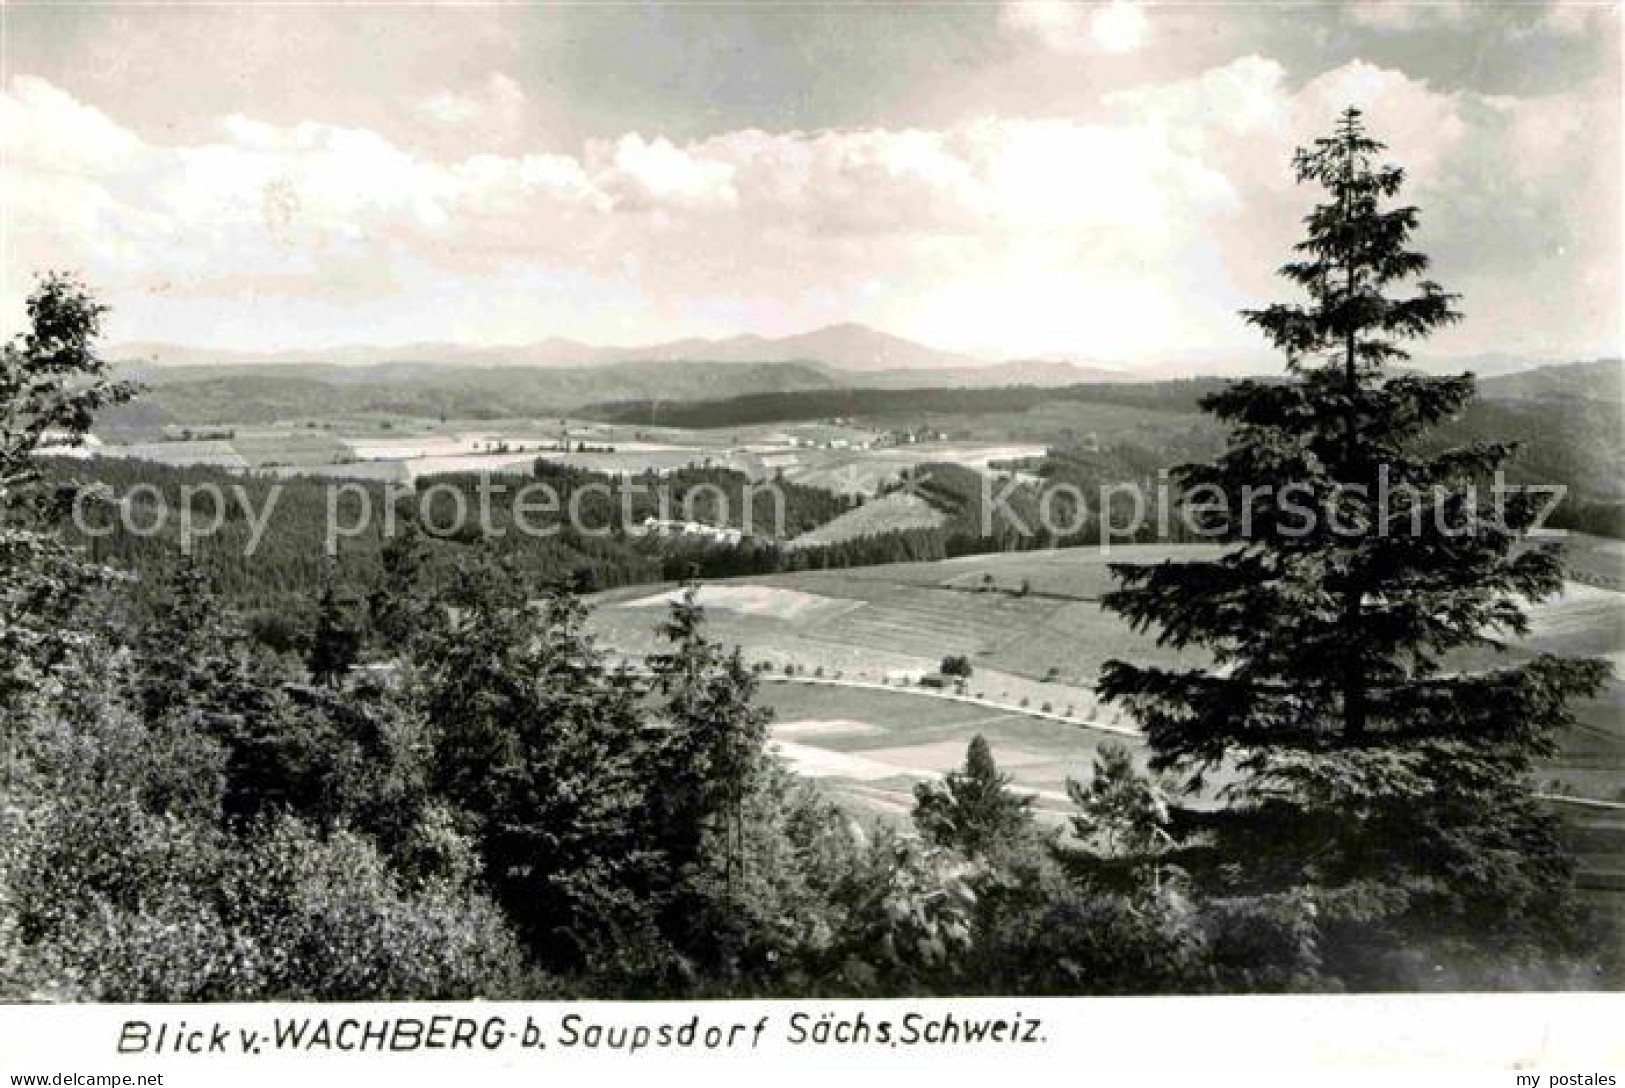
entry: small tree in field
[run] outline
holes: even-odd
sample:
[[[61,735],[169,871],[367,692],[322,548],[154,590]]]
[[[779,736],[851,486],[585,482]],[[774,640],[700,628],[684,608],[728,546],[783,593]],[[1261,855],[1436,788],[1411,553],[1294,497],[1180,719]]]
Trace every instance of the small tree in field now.
[[[978,734],[969,743],[963,768],[947,773],[941,783],[927,782],[916,785],[913,818],[921,833],[934,844],[955,848],[971,856],[979,856],[1017,839],[1032,823],[1032,797],[1009,790],[1010,778],[998,769],[986,739]]]
[[[1216,559],[1111,568],[1120,585],[1103,603],[1168,646],[1204,648],[1214,667],[1173,669],[1107,661],[1099,689],[1144,722],[1155,768],[1188,770],[1193,784],[1218,767],[1238,777],[1222,818],[1215,881],[1237,891],[1309,890],[1315,897],[1329,968],[1362,985],[1402,984],[1443,962],[1491,981],[1544,960],[1565,929],[1567,872],[1551,823],[1528,792],[1532,762],[1553,751],[1553,735],[1572,721],[1566,702],[1597,690],[1607,671],[1601,662],[1540,656],[1487,669],[1466,669],[1450,652],[1500,647],[1500,639],[1527,629],[1520,601],[1552,595],[1563,582],[1557,547],[1524,545],[1538,506],[1531,496],[1489,486],[1512,448],[1483,442],[1425,456],[1416,440],[1471,399],[1474,378],[1392,372],[1408,355],[1402,346],[1458,319],[1454,296],[1424,278],[1428,258],[1408,247],[1418,209],[1388,205],[1404,182],[1351,108],[1328,136],[1295,156],[1296,177],[1326,190],[1282,275],[1307,292],[1307,302],[1275,305],[1243,315],[1286,355],[1286,380],[1239,382],[1205,400],[1203,407],[1230,427],[1228,447],[1215,462],[1180,469],[1187,495],[1204,490],[1197,525],[1234,546]]]

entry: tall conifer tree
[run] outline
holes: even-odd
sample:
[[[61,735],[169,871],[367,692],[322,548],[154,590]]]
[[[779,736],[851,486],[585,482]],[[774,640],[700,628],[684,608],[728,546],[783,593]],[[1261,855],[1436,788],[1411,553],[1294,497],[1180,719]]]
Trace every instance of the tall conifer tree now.
[[[757,678],[744,662],[738,647],[728,651],[705,636],[697,583],[689,583],[681,598],[672,602],[668,618],[658,630],[671,649],[650,656],[648,662],[664,700],[667,724],[649,750],[650,774],[661,782],[660,821],[666,849],[674,864],[686,867],[702,860],[705,832],[722,832],[724,873],[730,880],[744,853],[744,808],[747,797],[762,783],[767,763],[767,727],[772,712],[756,704]]]
[[[359,658],[364,635],[352,612],[352,602],[342,599],[333,583],[335,575],[329,570],[327,583],[323,590],[319,603],[306,660],[307,667],[316,683],[336,687]]]
[[[971,856],[984,856],[998,848],[1014,842],[1033,827],[1033,796],[1010,790],[1011,777],[999,770],[985,737],[978,734],[971,739],[963,766],[946,774],[941,782],[923,782],[914,787],[915,806],[912,813],[915,826],[933,843],[958,849]]]
[[[1563,585],[1559,549],[1527,540],[1543,497],[1499,487],[1498,470],[1514,451],[1506,444],[1476,443],[1427,455],[1417,439],[1461,409],[1475,392],[1472,375],[1432,376],[1395,368],[1410,357],[1403,346],[1459,319],[1454,296],[1424,276],[1429,260],[1409,247],[1419,211],[1393,201],[1405,180],[1350,108],[1328,135],[1294,157],[1297,180],[1326,190],[1283,273],[1308,299],[1243,313],[1286,356],[1286,379],[1241,381],[1205,399],[1203,407],[1230,427],[1227,448],[1213,463],[1183,466],[1180,479],[1204,534],[1230,545],[1218,558],[1112,568],[1120,584],[1103,603],[1168,646],[1206,651],[1206,667],[1159,668],[1111,660],[1102,670],[1100,692],[1129,706],[1144,725],[1156,768],[1190,771],[1193,786],[1219,768],[1236,779],[1225,816],[1244,864],[1219,868],[1239,891],[1309,890],[1334,962],[1340,937],[1349,947],[1348,976],[1378,985],[1416,948],[1454,948],[1458,964],[1494,941],[1496,965],[1539,959],[1567,876],[1551,822],[1529,795],[1528,773],[1572,719],[1568,700],[1597,690],[1607,673],[1603,662],[1540,656],[1468,667],[1528,628],[1521,602],[1551,596]]]

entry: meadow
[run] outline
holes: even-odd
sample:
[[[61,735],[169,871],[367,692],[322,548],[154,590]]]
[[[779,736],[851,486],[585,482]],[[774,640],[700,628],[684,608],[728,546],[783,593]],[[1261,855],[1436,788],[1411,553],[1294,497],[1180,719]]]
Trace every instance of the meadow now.
[[[1086,780],[1096,748],[1135,726],[1125,712],[1097,701],[1092,684],[1108,658],[1172,665],[1199,663],[1194,655],[1176,653],[1131,630],[1097,602],[1112,585],[1109,563],[1151,563],[1203,553],[1199,547],[1171,545],[1136,545],[968,556],[936,562],[779,574],[707,583],[700,592],[711,632],[763,671],[762,699],[775,710],[774,738],[789,763],[846,802],[869,812],[906,812],[914,784],[959,765],[971,737],[981,732],[1017,787],[1034,794],[1038,810],[1057,821],[1066,810],[1065,780]],[[1559,738],[1559,751],[1539,768],[1537,786],[1560,800],[1589,888],[1625,892],[1625,788],[1625,683],[1625,594],[1572,581],[1561,596],[1530,608],[1530,632],[1501,652],[1484,650],[1453,664],[1488,668],[1543,652],[1604,656],[1615,663],[1616,676],[1601,696],[1577,703],[1578,724]],[[641,586],[596,595],[592,624],[606,648],[635,661],[656,648],[654,628],[676,588]],[[921,686],[948,654],[966,654],[974,668],[962,694]],[[1619,555],[1609,542],[1576,536],[1569,547],[1582,571],[1601,575]]]
[[[1034,442],[1014,443],[989,436],[896,444],[888,431],[846,423],[821,421],[706,429],[622,425],[574,418],[434,419],[391,414],[352,417],[296,418],[261,424],[205,424],[134,436],[109,434],[101,444],[76,450],[52,449],[58,455],[130,458],[175,466],[201,465],[278,474],[405,483],[447,473],[526,473],[537,458],[611,476],[659,475],[690,467],[726,468],[758,481],[776,478],[841,494],[873,495],[921,463],[949,463],[987,472],[991,463],[1042,456],[1045,446]],[[885,518],[877,514],[833,539],[921,524],[921,517]]]
[[[888,533],[940,527],[947,521],[945,515],[919,496],[903,492],[894,492],[874,499],[809,532],[802,534],[791,541],[791,547],[811,547]]]

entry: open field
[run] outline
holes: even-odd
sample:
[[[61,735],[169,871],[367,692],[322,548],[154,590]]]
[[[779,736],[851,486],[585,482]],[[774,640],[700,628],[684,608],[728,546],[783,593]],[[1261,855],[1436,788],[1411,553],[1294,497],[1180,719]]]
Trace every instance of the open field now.
[[[1102,554],[1090,549],[969,557],[940,562],[790,574],[707,584],[699,595],[715,638],[741,646],[747,659],[766,667],[763,698],[776,711],[776,738],[792,765],[868,809],[906,812],[913,783],[958,765],[972,735],[984,734],[1018,786],[1037,794],[1039,807],[1057,819],[1066,811],[1065,778],[1086,778],[1098,743],[1133,725],[1119,710],[1099,704],[1090,686],[1100,664],[1113,655],[1174,662],[1179,658],[1115,624],[1090,598],[1108,583],[1105,561],[1165,559],[1172,549],[1141,547]],[[656,649],[654,604],[670,598],[643,588],[600,594],[592,623],[606,645],[627,657],[638,658]],[[975,669],[961,699],[916,685],[948,653],[969,655]],[[796,667],[804,682],[785,680],[786,665]],[[808,727],[808,723],[845,723],[846,728]],[[1022,597],[1015,591],[1025,579],[1033,588]],[[993,574],[993,589],[983,589],[983,575]]]
[[[843,796],[876,811],[906,811],[913,782],[956,765],[976,732],[987,736],[1001,765],[1058,819],[1067,775],[1086,778],[1094,750],[1111,733],[1049,718],[1042,713],[1119,728],[1134,726],[1119,710],[1098,704],[1091,687],[1102,663],[1112,657],[1170,665],[1198,660],[1162,648],[1099,607],[1098,598],[1111,584],[1108,562],[1154,562],[1199,551],[1175,546],[1126,546],[963,557],[946,561],[776,575],[707,584],[700,595],[713,634],[768,670],[762,696],[777,712],[776,737],[790,762]],[[1508,649],[1464,655],[1459,664],[1485,668],[1544,652],[1601,656],[1625,666],[1625,594],[1573,583],[1561,597],[1532,607],[1530,634]],[[1576,704],[1580,721],[1537,775],[1541,789],[1614,803],[1625,801],[1625,687],[1617,677],[1600,697]],[[1625,811],[1562,805],[1589,878],[1601,888],[1625,881]],[[606,646],[635,659],[655,649],[658,595],[645,588],[600,594],[592,622]],[[975,668],[962,701],[917,686],[949,654],[968,654]],[[1578,537],[1575,551],[1595,566],[1600,545]],[[826,683],[785,681],[787,664],[803,678]]]
[[[957,439],[974,442],[1041,443],[1054,441],[1057,435],[1069,435],[1084,442],[1092,438],[1102,444],[1125,441],[1152,447],[1162,446],[1173,436],[1216,444],[1221,432],[1209,417],[1193,413],[1159,411],[1130,406],[1057,398],[1023,411],[980,412],[973,414],[921,414],[923,425],[948,431]]]
[[[254,466],[227,440],[194,440],[188,441],[88,445],[81,447],[54,448],[49,451],[52,455],[71,458],[101,457],[140,460],[173,467],[197,465],[245,471]]]
[[[864,449],[801,449],[786,454],[775,466],[791,482],[841,493],[875,494],[885,485],[923,464],[954,464],[983,472],[991,471],[989,463],[1041,456],[1046,451],[1043,445],[987,442],[931,441]]]
[[[903,492],[895,492],[867,502],[830,522],[791,540],[791,547],[821,546],[873,535],[938,527],[947,520],[945,515],[919,496]]]
[[[1617,591],[1625,590],[1625,541],[1570,532],[1564,541],[1566,565],[1575,581]]]
[[[319,430],[291,431],[285,429],[255,430],[238,429],[228,445],[254,469],[288,466],[314,466],[335,464],[347,458],[353,452],[347,444],[330,434]]]
[[[830,619],[859,607],[859,603],[786,589],[746,584],[721,584],[707,587],[701,596],[707,609],[743,616],[759,616],[792,623],[807,623]],[[620,607],[628,609],[651,608],[661,609],[680,598],[681,591],[673,590],[623,601]]]
[[[776,712],[772,742],[796,771],[832,786],[867,809],[903,814],[912,806],[912,787],[962,763],[968,738],[979,732],[989,740],[1002,766],[1015,776],[1020,787],[1034,794],[1036,807],[1052,819],[1063,819],[1069,808],[1064,786],[1068,777],[1087,778],[1095,747],[1112,734],[1040,720],[1018,713],[912,694],[902,690],[883,692],[785,681],[781,678],[764,683],[762,697]]]
[[[1035,706],[1087,697],[1101,663],[1115,655],[1174,664],[1180,657],[1156,646],[1151,638],[1134,635],[1098,607],[1098,595],[1110,585],[1108,562],[1155,561],[1182,552],[1175,546],[1136,546],[1103,552],[1087,548],[962,557],[935,563],[894,564],[833,571],[812,571],[750,578],[750,584],[854,602],[858,607],[823,622],[765,627],[760,616],[744,616],[723,605],[708,609],[719,638],[740,643],[749,654],[776,667],[790,662],[806,668],[847,669],[873,680],[889,672],[931,671],[947,653],[968,655],[978,670],[971,686],[1032,699]],[[615,605],[649,591],[625,590],[602,595],[597,621],[605,626],[610,642],[637,653],[650,644],[639,619]],[[700,599],[709,605],[714,588],[707,587]],[[1058,683],[1041,682],[1053,667]]]
[[[945,461],[987,472],[989,463],[1042,454],[1044,446],[988,440],[897,443],[887,432],[843,423],[810,422],[700,430],[610,424],[572,419],[438,420],[388,415],[377,417],[285,420],[266,424],[215,426],[204,424],[164,441],[114,442],[78,451],[58,451],[70,456],[131,457],[177,466],[198,465],[336,478],[405,482],[431,475],[467,472],[523,473],[537,458],[610,475],[662,474],[691,466],[728,468],[760,481],[779,475],[790,481],[839,493],[874,492],[918,464]]]

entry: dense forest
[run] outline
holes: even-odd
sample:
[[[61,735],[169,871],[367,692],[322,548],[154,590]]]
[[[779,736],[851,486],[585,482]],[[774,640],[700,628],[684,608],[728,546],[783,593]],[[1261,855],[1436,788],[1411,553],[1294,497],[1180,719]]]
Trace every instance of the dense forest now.
[[[411,533],[421,547],[433,582],[458,554],[479,541],[532,578],[562,578],[584,591],[682,578],[695,573],[713,577],[775,569],[782,561],[782,539],[826,523],[850,507],[850,500],[822,490],[779,481],[771,493],[731,470],[698,466],[623,480],[538,459],[530,475],[452,474],[427,478],[407,489],[369,481],[332,482],[323,478],[236,473],[206,466],[176,467],[129,459],[56,460],[42,459],[43,478],[55,486],[82,489],[81,516],[63,523],[63,536],[95,558],[148,578],[162,573],[180,555],[183,510],[195,526],[189,562],[207,575],[216,591],[240,605],[259,607],[314,593],[330,581],[353,591],[372,584],[389,543]],[[638,533],[646,518],[683,520],[690,515],[701,522],[752,530],[733,545],[692,537]],[[533,484],[547,489],[527,497],[522,490]],[[545,495],[550,509],[539,509],[537,494]]]
[[[908,819],[865,819],[838,808],[774,757],[754,670],[710,636],[693,592],[674,601],[643,672],[613,664],[591,638],[573,572],[650,570],[612,537],[550,540],[545,551],[506,550],[491,533],[437,541],[423,509],[364,563],[307,552],[315,513],[305,495],[265,566],[324,586],[283,647],[247,634],[249,600],[275,580],[210,552],[162,563],[65,535],[63,522],[83,489],[38,449],[88,432],[99,412],[135,397],[96,354],[104,308],[75,277],[47,273],[27,303],[29,324],[0,356],[0,1000],[193,1000],[1203,993],[1608,987],[1624,982],[1608,922],[1580,904],[1555,819],[1531,794],[1531,769],[1609,672],[1605,661],[1542,656],[1479,672],[1442,669],[1442,654],[1527,628],[1522,605],[1562,586],[1557,549],[1520,546],[1534,508],[1516,503],[1508,525],[1466,507],[1467,488],[1513,453],[1500,441],[1436,448],[1424,440],[1473,399],[1472,379],[1386,373],[1409,340],[1456,319],[1455,297],[1420,276],[1427,259],[1404,248],[1418,212],[1379,207],[1403,181],[1349,110],[1334,133],[1294,159],[1299,178],[1329,190],[1287,275],[1309,298],[1247,313],[1285,353],[1290,381],[1237,383],[1204,396],[1199,407],[1232,425],[1224,450],[1178,472],[1183,486],[1306,483],[1321,515],[1306,536],[1269,520],[1219,555],[1115,569],[1106,607],[1172,645],[1207,648],[1218,667],[1175,669],[1108,661],[1097,688],[1144,726],[1143,750],[1105,744],[1070,784],[1067,826],[1041,822],[978,737],[955,772],[917,786]],[[1409,535],[1341,530],[1334,512],[1371,525],[1371,500],[1345,491],[1393,466],[1478,530],[1463,540],[1425,521]],[[979,516],[966,478],[945,472],[924,485],[950,513],[944,547]],[[1230,786],[1202,802],[1202,781],[1222,773]],[[808,519],[830,513],[806,495]]]
[[[995,388],[823,389],[743,394],[719,399],[679,401],[642,400],[602,403],[579,411],[584,418],[621,424],[705,429],[834,418],[890,419],[916,417],[927,414],[963,415],[1026,411],[1061,399],[1187,413],[1195,411],[1202,396],[1224,385],[1221,379],[1202,378],[1149,383],[1089,383],[1057,387],[1017,386]]]
[[[1230,884],[1206,816],[1181,806],[1173,783],[1109,746],[1072,788],[1078,811],[1067,829],[1039,824],[980,741],[941,786],[920,786],[913,828],[856,820],[792,777],[768,751],[755,674],[711,639],[692,597],[674,605],[647,678],[612,668],[584,631],[584,610],[571,588],[473,541],[427,578],[415,534],[387,554],[364,620],[335,593],[324,593],[298,656],[245,637],[240,612],[215,595],[200,564],[176,564],[158,585],[133,584],[57,536],[63,484],[42,478],[28,440],[46,428],[10,427],[0,587],[5,768],[0,855],[0,994],[15,999],[163,1000],[513,996],[984,993],[1129,993],[1598,984],[1592,925],[1567,894],[1567,868],[1550,840],[1487,856],[1495,878],[1368,890],[1373,904],[1327,918],[1300,872]],[[96,404],[127,391],[65,380],[98,371],[88,348],[99,310],[72,280],[48,279],[34,304],[39,332],[7,350],[8,419],[44,411],[56,426],[84,425]],[[352,674],[365,621],[394,652],[386,673]]]
[[[1189,539],[1181,521],[1156,516],[1155,457],[1123,443],[1100,450],[1055,450],[1032,465],[1032,478],[988,480],[981,472],[952,464],[927,463],[884,485],[880,493],[907,488],[944,514],[942,525],[871,534],[822,544],[787,546],[789,539],[828,523],[863,500],[779,479],[755,482],[728,468],[698,467],[622,479],[537,459],[529,476],[442,475],[422,478],[409,488],[352,480],[340,491],[326,478],[240,473],[208,466],[170,466],[132,459],[40,458],[42,485],[76,495],[79,514],[58,525],[60,537],[93,560],[135,575],[129,592],[144,597],[182,562],[205,577],[213,592],[242,613],[248,632],[280,651],[301,645],[315,602],[325,591],[355,602],[375,595],[390,561],[409,550],[425,584],[442,587],[471,551],[498,558],[534,582],[560,580],[581,593],[640,584],[934,560],[953,556],[1099,543],[1100,511],[1092,506],[1102,486],[1133,482],[1154,505],[1138,525],[1117,510],[1112,539],[1121,543]],[[684,520],[690,513],[702,524],[745,530],[736,541],[684,533],[638,532],[646,518]],[[545,484],[557,503],[516,523],[515,508],[528,484]],[[1041,514],[1046,488],[1066,485],[1048,505],[1050,530]],[[194,528],[183,557],[182,511]]]
[[[794,363],[718,364],[703,362],[631,363],[589,367],[445,366],[406,363],[371,366],[268,366],[129,368],[129,372],[149,385],[149,394],[136,403],[112,406],[98,425],[107,434],[145,434],[164,424],[254,424],[290,419],[379,414],[434,418],[490,419],[555,416],[606,396],[677,399],[716,395],[717,391],[760,392],[825,388],[834,383],[830,375],[815,366]]]

